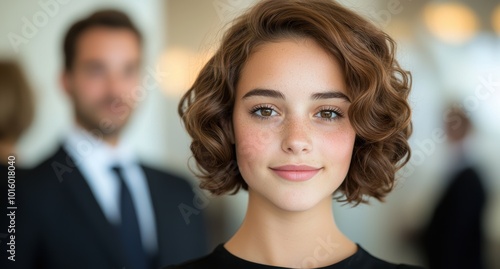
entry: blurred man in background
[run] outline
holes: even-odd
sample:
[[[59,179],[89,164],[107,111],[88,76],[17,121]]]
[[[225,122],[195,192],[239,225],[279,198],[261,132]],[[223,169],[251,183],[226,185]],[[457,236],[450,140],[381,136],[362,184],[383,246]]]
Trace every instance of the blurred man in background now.
[[[189,184],[181,178],[141,165],[127,145],[119,138],[136,105],[140,80],[142,37],[137,28],[124,13],[112,10],[104,10],[95,13],[71,26],[64,39],[64,71],[61,78],[61,82],[74,107],[75,124],[56,153],[33,170],[22,191],[23,213],[19,218],[16,265],[21,268],[124,268],[131,269],[156,268],[205,254],[205,233],[201,214],[191,216],[188,223],[179,210],[179,205],[192,202],[194,195]]]
[[[461,108],[452,107],[449,111],[445,128],[451,148],[451,158],[445,190],[434,211],[427,229],[424,233],[423,244],[424,253],[428,261],[430,269],[452,268],[457,269],[484,269],[483,252],[483,218],[486,201],[486,193],[479,173],[474,164],[468,156],[468,137],[472,130],[472,123]]]

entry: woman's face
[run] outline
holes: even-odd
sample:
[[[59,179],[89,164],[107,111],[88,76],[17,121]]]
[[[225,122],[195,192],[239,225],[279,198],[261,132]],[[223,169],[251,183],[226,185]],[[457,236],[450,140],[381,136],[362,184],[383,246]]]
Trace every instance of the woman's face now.
[[[284,210],[291,211],[304,211],[331,197],[332,193],[337,189],[346,176],[352,156],[355,134],[347,115],[350,104],[341,68],[336,60],[311,39],[287,39],[279,42],[266,43],[258,47],[249,58],[240,75],[233,114],[234,141],[239,169],[248,186],[250,194],[263,199]]]

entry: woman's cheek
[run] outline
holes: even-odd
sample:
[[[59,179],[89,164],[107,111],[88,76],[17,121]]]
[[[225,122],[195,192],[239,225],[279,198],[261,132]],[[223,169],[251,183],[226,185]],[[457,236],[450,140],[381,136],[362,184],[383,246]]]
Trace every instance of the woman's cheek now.
[[[326,150],[327,155],[325,159],[334,160],[337,165],[341,163],[345,165],[350,163],[353,152],[354,145],[355,135],[354,131],[348,130],[334,133],[326,136],[323,140],[323,145],[320,146],[320,148]]]
[[[268,128],[260,126],[256,126],[252,124],[242,126],[236,133],[236,146],[237,156],[238,160],[245,160],[245,162],[253,163],[255,161],[269,156],[272,145],[279,142],[274,140],[275,132]]]

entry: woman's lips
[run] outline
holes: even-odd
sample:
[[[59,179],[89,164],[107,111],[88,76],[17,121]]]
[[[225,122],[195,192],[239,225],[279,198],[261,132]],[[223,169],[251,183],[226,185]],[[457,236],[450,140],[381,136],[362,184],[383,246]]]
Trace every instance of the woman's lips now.
[[[270,169],[281,178],[291,181],[305,181],[310,179],[318,173],[322,169],[305,165],[283,165],[285,166],[271,167]]]

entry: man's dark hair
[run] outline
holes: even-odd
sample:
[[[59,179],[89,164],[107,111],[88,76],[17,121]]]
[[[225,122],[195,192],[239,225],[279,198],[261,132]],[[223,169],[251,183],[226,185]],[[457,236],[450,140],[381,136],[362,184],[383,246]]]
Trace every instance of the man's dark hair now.
[[[92,28],[103,27],[121,29],[127,29],[133,32],[137,37],[140,43],[142,42],[142,36],[139,30],[127,15],[119,10],[102,10],[94,13],[88,17],[77,22],[70,27],[64,39],[63,49],[64,51],[64,66],[67,71],[71,70],[74,62],[76,52],[76,48],[79,37],[86,31]]]

